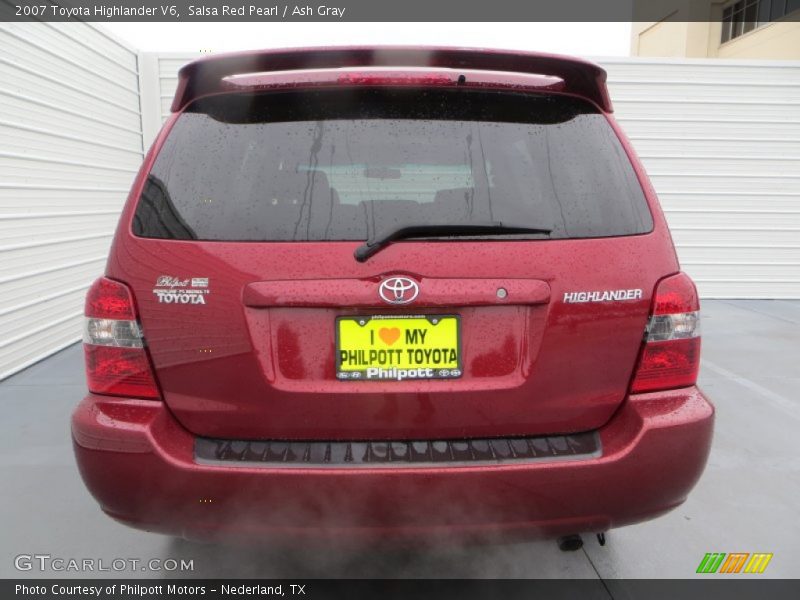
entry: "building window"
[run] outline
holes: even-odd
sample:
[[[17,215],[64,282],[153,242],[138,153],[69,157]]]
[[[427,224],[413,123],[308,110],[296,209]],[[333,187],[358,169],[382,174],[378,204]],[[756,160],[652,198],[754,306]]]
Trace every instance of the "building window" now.
[[[721,42],[724,43],[740,36],[762,25],[781,18],[786,15],[800,9],[800,0],[739,0],[730,4],[723,9],[722,20],[722,31]]]

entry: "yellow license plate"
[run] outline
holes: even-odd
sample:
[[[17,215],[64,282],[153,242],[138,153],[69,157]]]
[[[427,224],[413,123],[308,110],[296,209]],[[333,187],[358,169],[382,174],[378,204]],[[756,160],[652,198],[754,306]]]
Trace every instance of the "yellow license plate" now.
[[[373,316],[337,317],[336,324],[337,378],[341,380],[393,380],[397,381],[419,379],[456,378],[462,375],[459,316],[455,315],[426,315],[422,316],[395,317]]]

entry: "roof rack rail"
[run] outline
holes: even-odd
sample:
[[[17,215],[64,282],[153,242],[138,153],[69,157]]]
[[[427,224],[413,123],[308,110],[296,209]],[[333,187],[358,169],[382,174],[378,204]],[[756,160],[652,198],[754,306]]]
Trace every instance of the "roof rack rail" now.
[[[201,58],[182,67],[179,72],[179,80],[171,110],[177,113],[198,97],[226,91],[225,78],[233,75],[280,71],[364,67],[413,67],[463,69],[533,74],[558,77],[564,81],[565,91],[588,99],[607,112],[613,111],[606,84],[606,71],[599,66],[584,60],[558,55],[485,49],[444,47],[365,46],[358,47],[302,48],[220,54]]]

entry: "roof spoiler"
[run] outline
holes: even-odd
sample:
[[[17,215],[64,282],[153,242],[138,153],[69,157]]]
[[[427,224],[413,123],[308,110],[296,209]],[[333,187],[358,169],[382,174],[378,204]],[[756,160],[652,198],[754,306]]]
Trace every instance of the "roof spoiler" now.
[[[224,79],[234,75],[277,71],[369,67],[416,67],[462,69],[534,74],[558,77],[565,82],[565,91],[588,99],[607,112],[613,111],[606,85],[606,71],[596,64],[579,59],[557,55],[470,48],[380,46],[366,47],[303,48],[222,54],[201,58],[182,67],[179,72],[179,80],[171,110],[177,112],[199,97],[226,91]]]

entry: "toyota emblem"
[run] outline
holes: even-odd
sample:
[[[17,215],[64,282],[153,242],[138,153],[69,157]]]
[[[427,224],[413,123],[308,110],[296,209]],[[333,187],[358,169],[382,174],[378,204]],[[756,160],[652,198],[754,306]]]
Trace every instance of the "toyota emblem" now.
[[[416,299],[419,293],[419,285],[414,281],[405,277],[391,277],[382,281],[379,287],[379,294],[382,299],[388,303],[393,304],[407,304]]]

